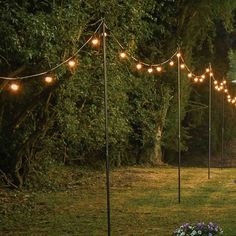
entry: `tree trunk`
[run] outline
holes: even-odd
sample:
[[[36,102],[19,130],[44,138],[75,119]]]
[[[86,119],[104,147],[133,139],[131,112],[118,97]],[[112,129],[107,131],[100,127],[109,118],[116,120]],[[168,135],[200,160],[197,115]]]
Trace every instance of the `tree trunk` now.
[[[159,115],[155,132],[154,144],[152,153],[150,157],[150,163],[155,166],[163,164],[162,155],[162,143],[163,129],[165,125],[165,122],[167,114],[170,104],[171,99],[173,98],[171,95],[171,91],[167,88],[162,87],[161,90],[163,101],[161,105],[161,109],[160,110]]]
[[[158,125],[156,132],[154,143],[153,153],[152,154],[150,158],[150,163],[155,166],[155,165],[159,165],[163,164],[162,159],[162,151],[161,144],[162,132],[162,128],[159,126]]]

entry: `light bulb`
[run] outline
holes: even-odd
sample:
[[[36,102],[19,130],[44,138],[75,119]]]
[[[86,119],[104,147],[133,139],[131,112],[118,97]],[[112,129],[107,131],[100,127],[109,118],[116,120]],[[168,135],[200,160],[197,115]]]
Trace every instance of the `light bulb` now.
[[[162,67],[158,66],[157,68],[156,66],[156,70],[159,72],[163,71],[162,70]]]
[[[50,76],[46,76],[44,79],[46,83],[50,83],[49,84],[53,82],[53,78]]]
[[[98,38],[93,38],[92,41],[91,41],[94,46],[96,46],[100,43],[99,42]]]
[[[202,75],[201,78],[204,79],[205,79],[205,75]]]
[[[213,75],[212,71],[210,74],[211,78]]]
[[[227,83],[226,80],[223,80],[223,84],[226,84]]]
[[[231,95],[228,95],[227,98],[231,98]]]
[[[228,102],[231,102],[231,99],[229,97]]]
[[[152,68],[148,68],[148,73],[152,73],[153,71],[153,69]]]
[[[192,77],[192,73],[188,73],[188,77],[191,78]]]
[[[181,64],[180,66],[182,70],[183,69],[185,68],[185,64]]]
[[[76,63],[73,59],[72,59],[68,61],[68,64],[70,68],[71,68],[75,67]]]
[[[194,79],[194,82],[198,82],[198,78],[196,76]]]
[[[209,73],[210,71],[209,67],[208,69],[207,67],[206,72]]]
[[[225,89],[224,92],[227,93],[228,93],[228,89]]]
[[[231,102],[234,104],[235,103],[235,99],[234,98]]]
[[[215,88],[217,91],[219,87],[217,86],[215,86]]]
[[[218,84],[218,81],[215,80],[214,83],[215,85]]]
[[[203,78],[200,78],[199,81],[202,82],[203,82]]]
[[[19,90],[19,85],[15,83],[13,83],[10,85],[10,89],[15,92]]]
[[[120,58],[125,59],[127,57],[126,53],[122,52],[120,54]]]
[[[178,58],[181,57],[181,53],[177,53],[176,55]]]
[[[169,64],[170,66],[174,66],[174,62],[172,61],[170,61]]]
[[[104,33],[105,37],[107,37],[107,33],[106,32]],[[103,36],[103,32],[101,35]]]
[[[136,67],[139,71],[142,67],[142,64],[138,63],[136,66]]]

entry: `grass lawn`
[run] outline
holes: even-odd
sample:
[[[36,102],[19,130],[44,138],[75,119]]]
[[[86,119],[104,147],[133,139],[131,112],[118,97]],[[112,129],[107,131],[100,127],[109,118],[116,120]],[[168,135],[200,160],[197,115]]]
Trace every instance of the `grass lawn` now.
[[[199,168],[183,168],[181,173],[182,177],[181,204],[177,202],[177,169],[169,167],[155,168],[144,168],[139,167],[114,170],[111,174],[111,217],[112,235],[147,235],[170,236],[175,228],[186,222],[203,222],[207,223],[211,221],[219,224],[223,228],[225,236],[236,236],[236,169],[212,169],[212,178],[207,180],[207,169]],[[1,209],[0,220],[0,235],[24,235],[28,236],[35,235],[82,235],[106,235],[106,207],[105,174],[97,171],[89,171],[73,168],[67,168],[66,171],[58,171],[54,173],[60,181],[66,180],[69,184],[65,187],[48,192],[36,192],[28,191],[10,193],[4,190],[0,192]]]

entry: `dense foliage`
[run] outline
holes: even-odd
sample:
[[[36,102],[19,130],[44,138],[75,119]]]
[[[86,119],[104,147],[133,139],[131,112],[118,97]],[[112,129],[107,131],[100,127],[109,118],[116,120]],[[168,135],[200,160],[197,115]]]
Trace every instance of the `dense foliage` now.
[[[135,55],[148,63],[166,60],[180,45],[188,64],[198,71],[207,66],[210,59],[217,65],[221,63],[217,60],[226,60],[228,51],[231,46],[230,42],[225,48],[224,56],[217,51],[221,31],[228,36],[233,29],[233,12],[236,7],[235,1],[186,1],[182,0],[142,1],[120,1],[116,0],[88,1],[71,0],[45,1],[26,0],[28,1],[0,1],[0,30],[2,37],[0,44],[0,67],[1,75],[15,76],[31,74],[46,70],[74,53],[88,38],[97,26],[96,21],[104,17],[109,28],[116,37]],[[17,95],[8,92],[8,81],[1,81],[1,110],[0,136],[1,170],[10,177],[15,185],[22,186],[29,173],[36,170],[35,163],[43,163],[52,159],[69,163],[74,162],[78,164],[99,165],[104,159],[104,118],[102,50],[101,44],[99,48],[85,47],[77,58],[79,66],[76,70],[69,70],[65,67],[60,67],[57,71],[57,80],[53,85],[44,87],[40,77],[21,81],[22,89]],[[176,70],[157,76],[136,73],[132,62],[119,62],[117,54],[120,50],[113,38],[108,36],[107,58],[108,66],[109,128],[109,148],[113,165],[146,163],[157,164],[161,162],[164,149],[168,162],[169,154],[177,151],[177,109]],[[182,83],[182,111],[183,129],[182,150],[193,149],[194,144],[199,146],[201,153],[205,151],[207,136],[206,132],[207,116],[206,110],[192,111],[203,107],[207,100],[207,84],[198,93],[192,86],[188,78],[183,74]],[[219,139],[217,133],[220,127],[214,119],[215,145]],[[228,124],[234,122],[233,116],[234,112],[230,107],[226,112],[231,114]],[[228,68],[224,64],[218,76],[226,75]],[[215,117],[219,116],[219,109],[214,109]],[[228,131],[227,137],[232,137],[233,133]],[[199,132],[206,134],[200,137]],[[214,59],[220,55],[220,59]]]

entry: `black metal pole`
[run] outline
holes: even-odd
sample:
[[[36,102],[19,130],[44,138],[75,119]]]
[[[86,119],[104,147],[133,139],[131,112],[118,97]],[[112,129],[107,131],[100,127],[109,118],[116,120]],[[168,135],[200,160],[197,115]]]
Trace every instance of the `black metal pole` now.
[[[211,175],[210,176],[211,172],[210,174],[211,168],[211,138],[212,132],[211,134],[212,130],[211,127],[212,117],[211,119],[212,115],[212,77],[211,75],[212,71],[211,64],[209,64],[210,73],[209,78],[209,119],[208,117],[209,121],[209,134],[208,132],[209,140],[209,148],[208,152],[209,150],[208,157],[208,179],[210,179]]]
[[[224,99],[225,101],[224,96],[225,96],[224,94],[224,90],[222,93],[222,126],[221,141],[221,170],[223,167],[224,151],[224,125],[225,127],[224,122]]]
[[[180,62],[180,51],[179,49],[178,56],[178,201],[180,204],[181,200],[181,79]]]
[[[109,177],[110,168],[109,161],[108,142],[108,103],[107,84],[107,72],[106,53],[106,34],[105,20],[103,20],[102,28],[103,34],[103,60],[104,80],[104,105],[105,125],[105,147],[106,167],[106,180],[107,208],[107,230],[108,236],[112,235],[111,234],[110,215],[110,184]]]

